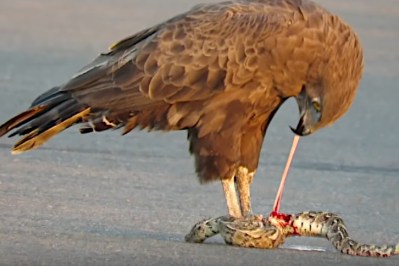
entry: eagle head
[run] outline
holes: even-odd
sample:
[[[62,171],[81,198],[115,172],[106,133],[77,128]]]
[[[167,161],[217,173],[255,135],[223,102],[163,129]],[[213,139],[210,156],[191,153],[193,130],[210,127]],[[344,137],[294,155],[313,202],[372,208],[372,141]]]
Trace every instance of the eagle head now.
[[[338,44],[324,46],[323,56],[311,64],[312,68],[309,70],[308,77],[301,89],[299,94],[295,96],[299,109],[300,117],[297,127],[291,129],[294,133],[300,136],[305,136],[315,132],[321,128],[331,125],[346,113],[354,100],[364,68],[363,53],[359,40],[353,32],[348,36],[337,38],[342,41]],[[338,42],[336,38],[334,42]]]

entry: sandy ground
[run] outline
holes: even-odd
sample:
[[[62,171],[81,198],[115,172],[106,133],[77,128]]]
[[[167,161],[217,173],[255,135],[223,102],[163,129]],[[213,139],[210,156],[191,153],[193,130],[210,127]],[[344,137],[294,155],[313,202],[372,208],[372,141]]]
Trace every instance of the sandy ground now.
[[[205,217],[221,215],[226,212],[224,199],[219,183],[199,186],[193,170],[193,161],[188,154],[185,132],[167,134],[138,132],[121,138],[118,132],[81,136],[75,128],[65,132],[37,151],[13,157],[9,152],[13,140],[2,138],[0,144],[0,265],[256,265],[399,265],[399,257],[380,260],[345,256],[336,252],[325,239],[290,238],[282,249],[274,250],[260,250],[228,247],[218,237],[205,245],[186,244],[182,238],[196,221]],[[399,195],[399,143],[396,138],[399,134],[398,112],[399,89],[399,2],[395,0],[330,0],[318,1],[341,16],[355,28],[365,45],[366,70],[356,102],[350,112],[333,127],[306,138],[301,142],[288,182],[282,207],[282,211],[327,210],[341,214],[345,219],[353,238],[378,244],[399,242]],[[5,120],[27,107],[36,96],[52,86],[63,82],[112,42],[187,9],[200,1],[168,0],[118,0],[114,1],[96,0],[16,0],[0,2],[0,122]],[[280,111],[271,125],[264,147],[260,165],[253,187],[254,212],[269,213],[292,138],[287,126],[296,124],[297,112],[294,102],[290,101]],[[292,250],[297,245],[321,248],[326,252]]]

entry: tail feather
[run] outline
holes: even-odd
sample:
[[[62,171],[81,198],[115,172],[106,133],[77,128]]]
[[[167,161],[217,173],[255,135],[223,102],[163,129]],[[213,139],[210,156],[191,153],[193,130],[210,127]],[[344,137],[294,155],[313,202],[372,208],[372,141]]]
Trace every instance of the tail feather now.
[[[57,102],[57,98],[61,98],[61,97],[65,99],[67,95],[67,93],[60,93],[60,87],[53,87],[53,88],[47,91],[40,95],[32,102],[31,107],[39,105],[43,105],[47,103],[45,102]]]
[[[77,101],[68,93],[64,91],[60,91],[58,87],[56,87],[46,92],[34,100],[31,108],[12,118],[1,126],[0,124],[0,137],[13,130],[15,130],[9,137],[19,135],[24,137],[18,141],[12,149],[12,153],[15,154],[21,153],[38,147],[55,135],[74,124],[86,119],[89,116],[91,108],[86,105]]]
[[[23,124],[25,125],[19,128],[8,136],[11,137],[18,135],[25,135],[37,129],[42,132],[43,130],[51,127],[51,123],[56,124],[56,118],[60,119],[68,117],[68,113],[66,113],[64,109],[73,104],[73,100],[69,100],[61,103],[62,104],[57,105],[52,108],[52,106],[47,106],[46,112],[41,113],[41,115],[30,121],[24,121]],[[74,106],[71,107],[75,108]]]
[[[33,149],[37,148],[54,136],[58,133],[69,127],[77,122],[83,118],[89,115],[90,111],[89,107],[81,111],[73,116],[68,118],[57,124],[41,132],[37,129],[32,131],[26,136],[20,140],[16,143],[12,150],[12,154],[17,154]]]
[[[0,126],[0,137],[4,136],[6,134],[13,129],[18,127],[24,123],[28,122],[33,119],[39,115],[47,109],[47,106],[35,106],[30,109],[26,111],[25,111],[18,115],[12,118]]]

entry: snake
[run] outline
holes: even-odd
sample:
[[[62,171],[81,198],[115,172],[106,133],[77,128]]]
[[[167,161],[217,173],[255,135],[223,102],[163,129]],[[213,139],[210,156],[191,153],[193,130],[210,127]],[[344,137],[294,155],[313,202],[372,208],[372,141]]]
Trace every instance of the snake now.
[[[387,257],[399,254],[399,244],[395,245],[380,245],[362,244],[350,238],[347,228],[342,218],[338,215],[330,212],[308,211],[295,214],[272,213],[264,219],[262,215],[253,215],[245,217],[237,218],[226,216],[205,219],[195,224],[190,231],[185,237],[185,242],[198,243],[202,243],[208,238],[218,234],[222,236],[226,244],[243,247],[267,249],[276,248],[282,245],[287,237],[295,236],[320,237],[328,239],[337,250],[345,254],[356,256],[379,257]]]

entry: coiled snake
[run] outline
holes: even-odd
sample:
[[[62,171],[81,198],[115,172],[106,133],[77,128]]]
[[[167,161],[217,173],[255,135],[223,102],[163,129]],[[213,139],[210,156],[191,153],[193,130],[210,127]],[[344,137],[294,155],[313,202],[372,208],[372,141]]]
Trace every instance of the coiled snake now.
[[[280,214],[272,213],[267,219],[260,216],[254,216],[237,219],[225,216],[203,220],[194,225],[189,234],[185,235],[185,241],[190,242],[201,243],[206,239],[219,233],[227,244],[244,247],[250,247],[267,249],[276,248],[283,244],[286,238],[290,236],[302,236],[325,237],[332,243],[337,250],[350,255],[361,256],[386,257],[399,254],[399,244],[379,246],[366,244],[361,244],[350,238],[343,220],[337,214],[325,212],[312,212],[314,211],[295,214]]]

